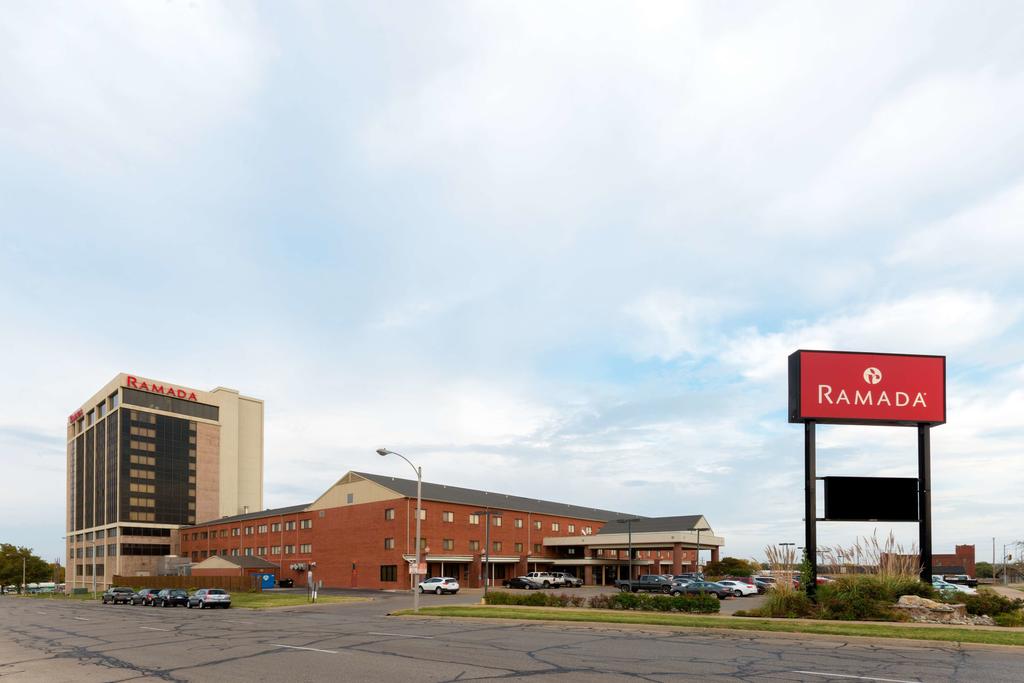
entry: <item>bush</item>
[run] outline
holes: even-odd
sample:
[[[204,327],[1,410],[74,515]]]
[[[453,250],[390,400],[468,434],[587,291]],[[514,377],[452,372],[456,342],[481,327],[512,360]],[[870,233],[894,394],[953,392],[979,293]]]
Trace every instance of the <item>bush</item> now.
[[[641,593],[621,593],[609,595],[595,595],[588,600],[582,596],[563,593],[558,595],[539,592],[527,592],[519,594],[502,591],[492,591],[487,594],[486,605],[508,605],[562,607],[581,607],[588,606],[592,608],[649,611],[697,613],[711,613],[718,612],[720,607],[718,598],[709,594],[672,596]]]
[[[960,593],[946,595],[943,600],[950,603],[965,604],[967,613],[973,615],[987,615],[993,618],[999,615],[1012,613],[1024,608],[1024,599],[1011,599],[1003,596],[987,588],[980,588],[975,595]]]
[[[765,593],[765,601],[759,609],[745,610],[743,616],[789,618],[798,618],[814,616],[814,605],[803,591],[791,589],[784,586],[779,586]]]
[[[1024,627],[1024,610],[1018,610],[1010,612],[994,615],[993,619],[997,625],[1007,627]]]

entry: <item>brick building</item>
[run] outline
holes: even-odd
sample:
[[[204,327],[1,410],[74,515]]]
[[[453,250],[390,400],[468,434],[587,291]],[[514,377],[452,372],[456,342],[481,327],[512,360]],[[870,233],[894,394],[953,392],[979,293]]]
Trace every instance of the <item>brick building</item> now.
[[[975,546],[971,545],[956,545],[954,554],[932,554],[932,572],[937,575],[958,574],[966,574],[976,579]]]
[[[602,584],[627,576],[629,561],[626,548],[632,545],[634,574],[695,571],[698,547],[709,550],[715,561],[725,540],[715,535],[703,516],[643,518],[612,511],[424,482],[422,487],[421,550],[427,564],[427,575],[454,576],[468,588],[482,585],[485,554],[489,556],[488,573],[493,583],[534,570],[568,571],[582,577],[589,584]],[[315,563],[315,577],[329,587],[409,589],[411,581],[407,564],[414,559],[416,481],[360,472],[349,472],[312,503],[232,516],[181,529],[180,553],[196,564],[217,556],[261,558],[277,566],[277,576],[305,584],[307,570]],[[615,521],[626,517],[634,519],[630,524]],[[488,509],[491,521],[489,531],[486,522]]]

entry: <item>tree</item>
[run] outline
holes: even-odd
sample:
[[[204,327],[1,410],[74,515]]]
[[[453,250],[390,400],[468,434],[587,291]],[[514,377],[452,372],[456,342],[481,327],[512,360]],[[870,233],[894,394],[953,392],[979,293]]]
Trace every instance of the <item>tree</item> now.
[[[994,578],[992,563],[981,561],[983,562],[977,562],[975,567],[976,571],[976,575],[974,578]]]
[[[728,575],[737,576],[750,576],[756,573],[759,569],[760,565],[755,562],[732,557],[724,557],[720,561],[707,563],[704,567],[704,573],[709,576],[724,576]]]
[[[51,581],[53,573],[51,564],[33,554],[32,549],[27,547],[17,547],[13,544],[3,543],[0,547],[0,585],[20,585],[22,582],[24,557],[24,575],[26,583]]]

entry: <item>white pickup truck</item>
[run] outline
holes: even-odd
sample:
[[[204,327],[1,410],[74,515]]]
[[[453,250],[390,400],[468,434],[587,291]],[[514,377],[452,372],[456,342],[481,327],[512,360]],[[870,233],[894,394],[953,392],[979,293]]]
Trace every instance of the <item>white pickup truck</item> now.
[[[545,588],[554,587],[560,587],[564,585],[565,581],[561,575],[550,572],[532,572],[525,574],[526,578],[530,579],[539,584]]]

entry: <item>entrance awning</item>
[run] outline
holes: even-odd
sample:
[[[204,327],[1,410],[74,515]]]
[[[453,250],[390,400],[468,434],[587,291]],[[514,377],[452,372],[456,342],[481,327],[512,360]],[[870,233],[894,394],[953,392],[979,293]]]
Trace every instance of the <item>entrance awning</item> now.
[[[424,557],[421,555],[421,562],[438,562],[461,563],[468,563],[473,561],[473,556],[469,555],[445,555],[429,554]],[[415,562],[415,555],[404,554],[403,559],[407,562]]]

